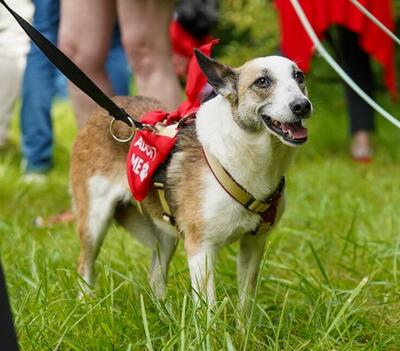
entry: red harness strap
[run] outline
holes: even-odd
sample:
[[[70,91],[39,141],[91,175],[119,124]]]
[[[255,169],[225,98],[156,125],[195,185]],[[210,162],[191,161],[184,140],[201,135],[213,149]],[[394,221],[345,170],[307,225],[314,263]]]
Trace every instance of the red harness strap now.
[[[280,182],[277,188],[271,196],[269,200],[266,201],[271,204],[270,205],[265,212],[261,213],[260,214],[260,215],[262,219],[262,223],[270,223],[271,227],[275,222],[277,214],[277,208],[282,197],[285,186],[285,177],[282,177]]]

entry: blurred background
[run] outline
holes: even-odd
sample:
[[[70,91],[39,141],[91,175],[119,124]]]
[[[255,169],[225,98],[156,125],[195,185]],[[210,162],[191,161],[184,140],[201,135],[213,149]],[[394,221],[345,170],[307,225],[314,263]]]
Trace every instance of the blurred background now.
[[[271,237],[260,290],[259,307],[249,349],[290,349],[393,350],[400,350],[400,290],[398,269],[400,253],[400,145],[400,131],[376,114],[376,132],[373,138],[374,156],[372,164],[355,163],[349,155],[350,139],[348,133],[347,109],[342,81],[319,55],[315,55],[307,79],[310,98],[314,106],[314,115],[308,123],[309,141],[299,152],[288,174],[288,208],[282,221]],[[75,299],[77,289],[75,268],[79,245],[72,222],[48,227],[34,226],[38,217],[46,218],[69,208],[68,179],[71,148],[77,132],[76,122],[68,99],[60,93],[52,107],[54,134],[54,165],[45,182],[31,183],[23,181],[24,170],[20,148],[19,101],[14,108],[9,141],[0,151],[0,249],[21,347],[25,350],[52,349],[128,349],[143,349],[146,342],[138,304],[139,294],[143,294],[147,304],[151,303],[146,274],[149,253],[117,227],[113,227],[100,254],[98,291],[91,301],[82,303]],[[215,49],[215,56],[222,62],[236,66],[254,57],[276,54],[280,49],[278,16],[272,2],[265,0],[223,0],[220,4],[219,22],[211,34],[222,41]],[[151,334],[159,348],[179,339],[179,312],[172,318],[165,309],[156,306],[147,310]],[[188,290],[188,274],[184,255],[181,247],[172,263],[169,293],[173,298],[171,305],[179,311],[185,294]],[[218,288],[219,296],[235,296],[235,246],[222,250],[217,268],[217,280],[223,282]],[[227,332],[239,350],[244,338],[236,334],[234,302],[226,308],[225,320],[218,321],[217,332],[209,341],[212,350],[225,348]],[[399,105],[389,96],[382,80],[381,67],[372,61],[377,88],[375,100],[399,119]],[[357,291],[357,299],[342,311],[343,304],[366,275],[370,282]],[[400,0],[393,0],[397,36],[400,32]],[[197,335],[194,330],[188,333],[203,346],[203,339]],[[399,46],[396,46],[396,68],[400,68]],[[133,95],[137,90],[134,79],[129,84]]]

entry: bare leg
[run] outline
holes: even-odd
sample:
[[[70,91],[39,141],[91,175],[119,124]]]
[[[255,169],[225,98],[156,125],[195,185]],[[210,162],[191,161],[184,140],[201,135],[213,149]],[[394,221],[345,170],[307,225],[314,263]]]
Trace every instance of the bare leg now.
[[[105,70],[105,64],[110,45],[112,30],[116,20],[115,0],[62,0],[61,5],[61,13],[59,39],[59,47],[108,95],[112,95],[112,90],[111,85]],[[70,83],[70,92],[73,106],[79,127],[84,124],[90,113],[97,106],[86,94]]]
[[[243,312],[248,313],[250,306],[250,299],[254,294],[259,268],[263,255],[266,238],[266,234],[258,234],[254,236],[248,235],[240,240],[240,247],[237,264],[238,286],[240,302]]]
[[[117,0],[118,8],[118,13],[122,35],[122,41],[126,51],[129,61],[133,68],[139,92],[142,95],[154,97],[166,105],[167,108],[171,110],[175,109],[182,99],[179,83],[173,67],[170,41],[168,31],[169,26],[175,1],[171,0]]]

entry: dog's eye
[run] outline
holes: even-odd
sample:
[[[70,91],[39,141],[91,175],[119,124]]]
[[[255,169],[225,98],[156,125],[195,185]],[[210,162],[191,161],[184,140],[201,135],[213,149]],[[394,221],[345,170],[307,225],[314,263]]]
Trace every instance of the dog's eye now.
[[[297,71],[295,74],[295,80],[296,80],[298,84],[303,84],[305,80],[304,74],[300,71]]]
[[[267,88],[270,84],[270,80],[268,78],[262,77],[258,79],[257,79],[254,84],[258,87],[261,88]]]

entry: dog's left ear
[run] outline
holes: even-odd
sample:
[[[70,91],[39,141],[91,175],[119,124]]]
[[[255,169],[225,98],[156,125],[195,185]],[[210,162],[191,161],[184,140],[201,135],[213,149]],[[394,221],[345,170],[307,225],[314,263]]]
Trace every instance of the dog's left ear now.
[[[209,83],[215,90],[218,93],[226,97],[232,97],[237,95],[236,90],[237,81],[238,77],[236,72],[232,68],[217,61],[205,55],[197,49],[193,49],[198,63],[204,75],[206,76]]]

